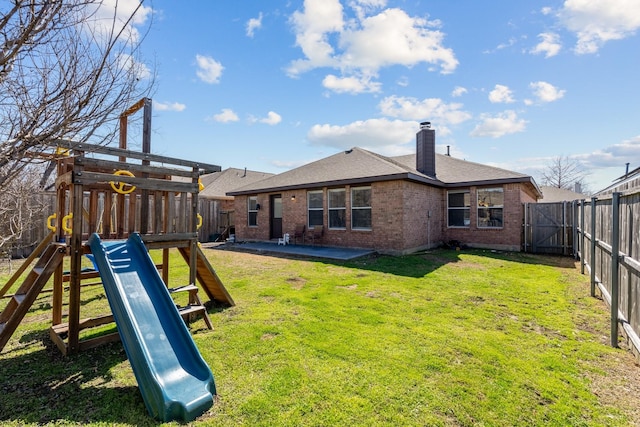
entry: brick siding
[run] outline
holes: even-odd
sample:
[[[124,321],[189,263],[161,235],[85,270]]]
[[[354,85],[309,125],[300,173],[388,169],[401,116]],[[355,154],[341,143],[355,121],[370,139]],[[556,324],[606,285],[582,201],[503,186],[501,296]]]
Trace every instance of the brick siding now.
[[[507,184],[503,186],[504,196],[503,227],[485,229],[477,227],[476,186],[470,187],[471,203],[469,228],[448,228],[447,223],[447,190],[402,180],[375,182],[370,185],[372,193],[372,230],[352,230],[350,214],[350,186],[343,187],[346,191],[346,229],[328,229],[328,210],[327,187],[323,187],[323,222],[325,229],[321,245],[376,249],[382,253],[400,254],[437,246],[453,239],[474,247],[490,247],[512,250],[520,250],[523,218],[523,203],[536,201],[534,194],[522,184]],[[270,195],[277,194],[282,195],[282,232],[292,234],[297,224],[307,224],[307,190],[293,190],[276,193],[257,194],[257,202],[261,207],[257,215],[257,227],[249,227],[247,216],[247,196],[235,196],[235,227],[237,239],[251,241],[269,240]]]

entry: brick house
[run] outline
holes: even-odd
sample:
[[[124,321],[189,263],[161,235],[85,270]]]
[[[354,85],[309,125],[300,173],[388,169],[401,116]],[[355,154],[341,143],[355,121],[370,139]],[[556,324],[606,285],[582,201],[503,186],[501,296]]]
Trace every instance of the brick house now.
[[[396,157],[387,157],[359,148],[354,148],[226,193],[234,198],[236,221],[236,239],[240,241],[262,241],[277,238],[303,225],[309,230],[317,226],[323,226],[322,245],[373,249],[381,253],[402,254],[433,247],[452,240],[471,246],[520,251],[522,242],[523,203],[536,201],[542,194],[531,176],[466,161],[435,153],[435,132],[426,121],[416,135],[416,154]]]

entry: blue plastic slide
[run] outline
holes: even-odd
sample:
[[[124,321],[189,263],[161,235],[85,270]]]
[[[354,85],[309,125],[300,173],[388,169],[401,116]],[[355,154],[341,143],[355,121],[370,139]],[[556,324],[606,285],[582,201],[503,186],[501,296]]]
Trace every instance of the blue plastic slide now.
[[[216,393],[213,375],[198,350],[169,293],[148,253],[138,233],[131,235],[128,240],[102,241],[96,233],[92,235],[89,241],[122,342],[136,378],[146,406],[151,415],[163,421],[179,420],[191,421],[209,409],[213,403],[213,397]]]

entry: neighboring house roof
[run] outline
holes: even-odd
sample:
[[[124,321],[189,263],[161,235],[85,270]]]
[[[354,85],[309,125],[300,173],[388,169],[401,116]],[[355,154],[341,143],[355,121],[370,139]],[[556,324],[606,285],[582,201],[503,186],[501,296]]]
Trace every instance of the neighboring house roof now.
[[[198,194],[201,197],[216,199],[233,199],[233,197],[227,196],[227,193],[238,188],[246,186],[255,183],[273,176],[274,174],[263,172],[253,171],[245,169],[228,168],[222,171],[204,175],[201,177],[201,181],[205,188]]]
[[[579,193],[574,191],[561,188],[549,186],[541,186],[543,197],[539,202],[546,203],[569,201],[580,200],[588,198],[585,194]]]
[[[616,179],[615,179],[611,185],[597,192],[596,195],[603,195],[610,194],[614,192],[620,192],[631,191],[640,187],[640,167],[635,169]]]
[[[326,186],[353,185],[378,181],[405,179],[440,187],[450,187],[470,185],[498,184],[512,182],[529,182],[539,194],[538,188],[531,176],[436,154],[436,177],[428,176],[416,170],[416,154],[389,158],[360,148],[350,149],[271,177],[259,182],[248,185],[229,192],[228,195],[254,194],[260,192],[268,192]]]

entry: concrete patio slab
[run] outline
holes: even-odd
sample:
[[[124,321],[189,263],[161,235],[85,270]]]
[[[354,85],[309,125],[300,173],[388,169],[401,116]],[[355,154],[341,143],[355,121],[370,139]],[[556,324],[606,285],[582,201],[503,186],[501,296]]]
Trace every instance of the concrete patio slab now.
[[[275,242],[248,242],[230,243],[228,242],[221,245],[210,246],[203,244],[204,248],[245,251],[268,254],[268,253],[329,259],[338,260],[349,260],[373,254],[376,251],[365,249],[359,249],[321,246],[317,245],[303,245],[297,244],[279,245]]]

